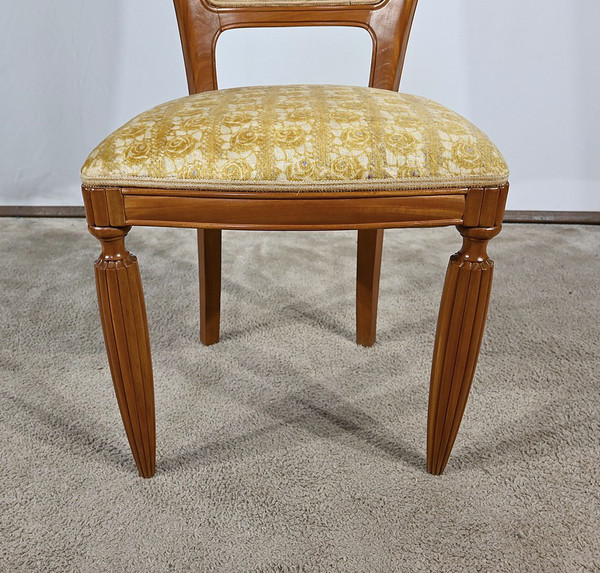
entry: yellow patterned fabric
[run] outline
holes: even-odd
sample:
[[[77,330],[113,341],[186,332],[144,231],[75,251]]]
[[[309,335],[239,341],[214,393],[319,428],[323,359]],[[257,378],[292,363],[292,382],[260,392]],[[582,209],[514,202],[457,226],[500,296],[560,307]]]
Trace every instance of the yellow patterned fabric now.
[[[483,132],[459,115],[434,102],[417,96],[370,88],[341,86],[300,85],[237,88],[200,93],[163,104],[141,114],[106,138],[88,157],[81,171],[83,185],[262,191],[332,191],[475,187],[503,185],[508,179],[508,168],[501,154]]]

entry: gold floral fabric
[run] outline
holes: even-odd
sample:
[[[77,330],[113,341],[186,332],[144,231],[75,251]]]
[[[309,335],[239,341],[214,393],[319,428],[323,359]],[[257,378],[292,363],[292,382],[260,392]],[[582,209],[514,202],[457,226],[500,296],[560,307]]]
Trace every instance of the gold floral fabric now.
[[[501,154],[484,133],[461,116],[430,100],[421,97],[371,88],[342,86],[300,85],[237,88],[205,92],[165,103],[141,114],[110,135],[90,154],[80,173],[84,185],[263,191],[284,191],[381,190],[492,186],[505,184],[509,170]]]

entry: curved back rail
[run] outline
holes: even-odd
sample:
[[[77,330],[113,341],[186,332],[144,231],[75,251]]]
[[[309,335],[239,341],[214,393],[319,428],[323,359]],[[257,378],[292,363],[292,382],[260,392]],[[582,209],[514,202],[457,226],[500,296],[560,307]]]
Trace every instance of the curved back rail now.
[[[369,83],[370,87],[392,90],[398,90],[403,63],[417,0],[386,0],[370,5],[333,5],[249,6],[225,8],[211,5],[205,0],[174,0],[182,45],[190,94],[217,89],[215,53],[217,40],[223,31],[238,28],[261,27],[320,26],[347,26],[360,27],[368,31],[373,41],[373,50]]]

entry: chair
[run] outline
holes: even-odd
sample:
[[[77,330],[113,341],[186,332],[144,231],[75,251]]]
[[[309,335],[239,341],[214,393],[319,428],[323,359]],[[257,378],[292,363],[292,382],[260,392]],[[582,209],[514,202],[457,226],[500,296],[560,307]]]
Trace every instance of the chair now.
[[[427,99],[396,93],[417,0],[174,0],[191,95],[146,111],[110,135],[90,154],[81,171],[88,229],[100,242],[103,250],[95,265],[98,299],[107,352],[120,412],[140,476],[151,477],[155,471],[155,426],[153,381],[147,320],[137,260],[123,244],[131,226],[189,227],[198,229],[201,341],[208,346],[219,341],[221,229],[270,230],[325,230],[356,229],[358,233],[356,309],[357,343],[366,346],[374,344],[383,232],[385,228],[456,226],[463,239],[462,249],[450,258],[444,285],[433,355],[427,430],[427,470],[435,475],[443,473],[459,427],[474,374],[484,328],[494,266],[486,252],[487,242],[500,232],[508,188],[508,170],[502,155],[484,134],[462,117]],[[367,29],[374,42],[369,87],[299,85],[217,90],[214,47],[221,32],[235,27],[353,25]]]

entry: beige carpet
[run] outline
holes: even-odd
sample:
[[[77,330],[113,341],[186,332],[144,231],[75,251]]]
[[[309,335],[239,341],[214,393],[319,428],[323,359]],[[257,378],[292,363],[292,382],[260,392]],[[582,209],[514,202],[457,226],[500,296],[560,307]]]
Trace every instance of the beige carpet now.
[[[448,255],[460,246],[455,229],[388,231],[385,240],[378,342],[371,350],[354,346],[354,233],[224,233],[222,343],[206,349],[198,341],[195,232],[186,230],[133,229],[128,247],[139,256],[145,286],[154,358],[157,402],[158,470],[154,480],[138,479],[113,396],[97,313],[92,265],[99,248],[81,220],[0,219],[0,383],[0,571],[5,572],[314,572],[600,572],[600,366],[599,345],[600,227],[509,225],[489,249],[497,264],[486,338],[466,415],[445,475],[436,478],[425,473],[425,428],[429,370],[437,308]]]

